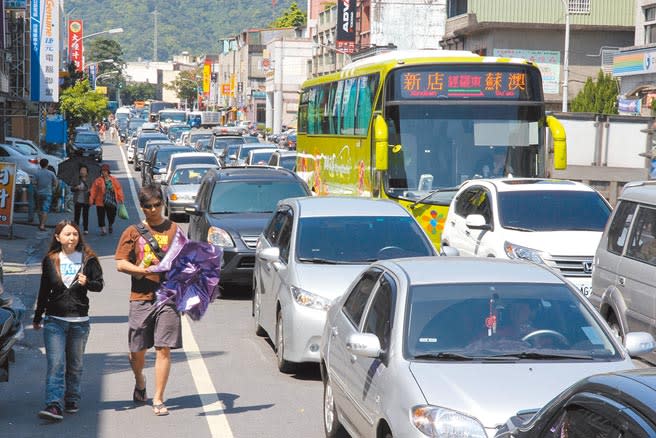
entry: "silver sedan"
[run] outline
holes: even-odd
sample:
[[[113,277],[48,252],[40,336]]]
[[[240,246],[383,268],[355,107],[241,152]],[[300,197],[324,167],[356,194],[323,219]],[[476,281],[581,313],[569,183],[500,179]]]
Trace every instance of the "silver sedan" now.
[[[328,313],[321,344],[321,368],[324,385],[324,420],[326,436],[338,436],[345,429],[354,436],[375,437],[490,437],[509,418],[521,410],[540,408],[561,391],[580,379],[592,374],[634,368],[630,355],[644,354],[654,349],[654,338],[648,333],[629,333],[623,347],[590,303],[563,277],[544,266],[526,262],[495,259],[454,257],[384,260],[373,264],[355,279],[348,290]]]
[[[200,186],[200,182],[208,169],[216,169],[219,165],[195,164],[183,164],[176,167],[166,180],[162,181],[161,184],[165,206],[165,214],[173,220],[178,216],[187,216],[184,210],[185,207],[193,204]]]

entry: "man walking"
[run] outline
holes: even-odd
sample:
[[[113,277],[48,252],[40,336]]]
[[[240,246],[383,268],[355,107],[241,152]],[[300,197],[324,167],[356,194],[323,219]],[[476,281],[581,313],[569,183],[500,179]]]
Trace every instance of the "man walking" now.
[[[138,196],[139,202],[146,218],[144,222],[128,227],[120,237],[115,254],[118,271],[131,275],[131,290],[128,322],[129,359],[135,378],[133,401],[137,403],[147,402],[146,389],[146,380],[143,373],[146,351],[154,346],[156,350],[155,373],[155,391],[152,401],[154,414],[158,416],[168,415],[168,411],[164,403],[164,391],[167,383],[171,365],[170,350],[182,347],[181,321],[180,316],[173,303],[156,304],[156,293],[162,280],[159,274],[150,272],[149,267],[157,265],[174,240],[178,225],[162,216],[163,199],[161,189],[156,184],[142,187]]]
[[[47,216],[51,206],[54,191],[58,184],[56,175],[51,171],[47,167],[49,163],[48,159],[42,158],[39,163],[41,168],[35,172],[36,188],[37,209],[39,217],[39,230],[45,231]]]

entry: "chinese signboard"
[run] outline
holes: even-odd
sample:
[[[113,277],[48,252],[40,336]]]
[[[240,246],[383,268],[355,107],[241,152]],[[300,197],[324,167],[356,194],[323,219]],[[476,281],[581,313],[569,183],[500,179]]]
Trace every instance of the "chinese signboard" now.
[[[495,56],[501,57],[520,58],[532,61],[536,64],[541,73],[543,82],[543,92],[550,94],[559,94],[560,76],[560,51],[531,50],[511,49],[494,49],[493,54]]]
[[[68,20],[68,61],[75,63],[75,70],[82,73],[83,65],[83,24],[82,20]]]
[[[401,98],[406,99],[464,98],[487,99],[507,99],[528,100],[527,85],[527,73],[520,71],[457,71],[453,70],[445,71],[423,69],[425,70],[411,70],[401,74],[400,93]]]
[[[30,41],[31,51],[31,100],[38,102],[59,102],[59,67],[60,63],[59,54],[59,2],[52,0],[32,0],[30,9],[31,27]]]
[[[346,53],[353,53],[355,49],[355,0],[338,0],[336,39],[336,48]]]
[[[15,188],[16,164],[12,163],[0,162],[0,225],[12,225],[13,221],[13,212]]]

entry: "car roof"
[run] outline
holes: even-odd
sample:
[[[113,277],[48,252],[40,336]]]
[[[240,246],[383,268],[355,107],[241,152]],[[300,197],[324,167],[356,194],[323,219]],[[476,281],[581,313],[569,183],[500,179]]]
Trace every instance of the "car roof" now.
[[[272,152],[272,148],[254,148],[249,151],[249,153],[254,153],[252,154],[259,153],[267,153]]]
[[[212,169],[217,169],[220,167],[219,166],[215,164],[205,163],[187,163],[183,164],[180,164],[175,166],[173,170],[174,172],[183,169],[200,169],[198,168],[205,169],[203,168]]]
[[[412,217],[408,211],[396,202],[388,200],[355,197],[327,196],[311,196],[300,198],[294,198],[280,201],[291,205],[294,204],[300,210],[302,217],[329,217],[352,216],[385,216]]]
[[[489,179],[481,179],[471,180],[466,183],[467,185],[479,183],[494,187],[497,192],[537,191],[582,191],[595,192],[592,188],[586,185],[576,181],[556,179],[536,178],[493,178]]]
[[[301,181],[299,177],[294,173],[283,168],[271,166],[235,166],[218,169],[216,170],[216,174],[219,180],[223,181],[226,180],[288,180]]]
[[[562,284],[566,282],[547,267],[526,261],[483,257],[452,257],[437,256],[433,257],[421,257],[381,261],[377,263],[383,265],[395,271],[402,271],[412,285],[443,283],[485,283],[489,284],[498,283],[537,283]]]
[[[278,149],[274,151],[274,154],[276,154],[282,157],[289,156],[297,156],[297,152],[296,151],[280,149]]]
[[[641,203],[650,204],[656,204],[656,181],[636,181],[625,184],[622,192],[619,197],[620,200],[628,200]]]

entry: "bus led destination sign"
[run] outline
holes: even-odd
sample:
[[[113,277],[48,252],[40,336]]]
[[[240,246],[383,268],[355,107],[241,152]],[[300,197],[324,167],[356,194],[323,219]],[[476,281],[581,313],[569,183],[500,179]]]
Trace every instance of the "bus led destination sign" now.
[[[529,96],[527,90],[527,73],[523,71],[449,71],[427,70],[415,71],[406,71],[400,75],[400,94],[402,99],[433,99],[437,98],[490,99],[506,99],[527,100]]]

